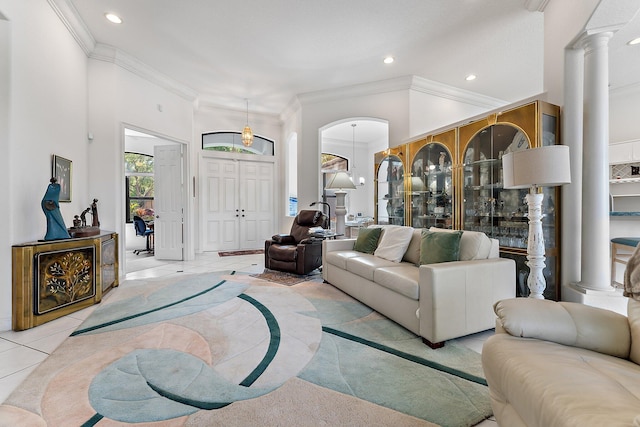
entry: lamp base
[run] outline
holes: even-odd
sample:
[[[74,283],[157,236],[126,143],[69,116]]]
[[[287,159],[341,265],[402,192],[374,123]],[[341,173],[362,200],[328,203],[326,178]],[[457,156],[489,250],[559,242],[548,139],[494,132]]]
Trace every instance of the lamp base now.
[[[345,205],[345,201],[346,191],[340,190],[335,191],[336,197],[336,206],[335,210],[336,222],[336,234],[340,235],[344,235],[345,231],[345,216],[347,212]]]
[[[537,192],[537,187],[532,187],[529,193],[526,197],[526,202],[528,206],[529,229],[527,253],[527,265],[530,269],[530,273],[528,277],[527,283],[530,293],[529,298],[544,299],[543,293],[546,288],[546,282],[543,274],[543,270],[545,266],[545,248],[543,231],[542,226],[542,203],[544,195]]]

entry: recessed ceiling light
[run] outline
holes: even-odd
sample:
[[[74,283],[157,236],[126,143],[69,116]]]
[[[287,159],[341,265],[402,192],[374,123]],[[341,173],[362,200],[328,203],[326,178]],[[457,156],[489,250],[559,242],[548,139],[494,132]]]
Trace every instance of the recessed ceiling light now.
[[[467,81],[471,81],[476,79],[477,77],[477,76],[473,74],[469,74],[465,79]]]
[[[121,18],[118,16],[112,13],[106,13],[105,16],[110,22],[117,24],[121,24],[122,22]]]
[[[627,44],[629,45],[633,45],[640,44],[640,37],[633,39],[628,42]]]
[[[394,58],[392,56],[388,56],[384,58],[383,62],[386,64],[390,64],[394,62]]]

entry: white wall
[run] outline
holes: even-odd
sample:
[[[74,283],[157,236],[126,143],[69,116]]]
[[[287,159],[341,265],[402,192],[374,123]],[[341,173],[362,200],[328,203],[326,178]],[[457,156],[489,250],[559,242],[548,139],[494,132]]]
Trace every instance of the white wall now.
[[[476,116],[485,112],[491,108],[486,105],[480,105],[461,102],[461,101],[425,93],[412,89],[409,93],[410,101],[409,116],[410,136],[413,137],[418,135],[427,134],[434,130],[449,126],[454,123]],[[494,107],[499,106],[494,103]]]
[[[374,117],[389,121],[389,140],[390,145],[399,143],[409,136],[408,94],[406,90],[402,90],[362,96],[347,97],[339,99],[331,99],[321,102],[306,102],[302,98],[301,129],[299,133],[298,160],[298,192],[299,206],[307,206],[322,194],[319,169],[319,156],[321,151],[319,129],[331,123],[350,117]]]
[[[638,113],[640,110],[640,84],[625,90],[619,90],[611,94],[610,99],[610,124],[609,128],[610,134],[610,143],[640,139],[640,120],[638,120]]]
[[[124,171],[123,164],[124,142],[124,127],[131,127],[177,142],[185,143],[187,154],[192,150],[193,114],[193,100],[186,99],[170,90],[153,83],[121,67],[115,63],[91,59],[88,66],[89,84],[89,129],[94,138],[89,145],[89,162],[91,169],[90,197],[99,199],[101,228],[118,232],[121,236],[125,237],[124,196]],[[188,197],[188,215],[186,219],[186,241],[193,241],[194,230],[193,197]],[[191,195],[191,179],[187,179],[184,191]],[[125,253],[125,238],[120,241],[120,252]],[[185,259],[194,258],[193,250],[185,252]],[[189,176],[194,168],[192,163],[186,162]],[[125,265],[121,262],[121,271]]]
[[[11,147],[9,143],[5,143],[9,140],[10,78],[11,32],[11,24],[1,15],[2,9],[0,7],[0,141],[6,141],[0,144],[0,181],[4,183],[0,188],[0,200],[6,201],[0,205],[0,218],[4,218],[0,223],[0,238],[4,243],[0,248],[0,330],[10,329],[11,323],[11,247],[7,242],[15,243],[12,240],[11,225],[13,221],[13,212],[10,202],[14,193],[12,189]]]
[[[87,98],[87,57],[46,1],[22,1],[0,0],[0,12],[9,22],[1,21],[0,57],[8,58],[0,68],[0,92],[10,91],[8,97],[2,96],[0,103],[0,131],[3,141],[0,153],[4,166],[2,174],[4,185],[9,191],[3,190],[3,216],[10,225],[0,227],[0,240],[6,243],[17,244],[42,239],[46,231],[46,221],[39,205],[51,177],[53,153],[73,161],[72,203],[61,203],[61,212],[69,226],[73,216],[89,205],[88,191]],[[11,258],[4,246],[0,253],[0,330],[11,329]],[[10,72],[7,80],[6,65]],[[7,119],[7,104],[10,112]]]
[[[600,0],[564,0],[560,1],[552,1],[547,4],[544,15],[544,91],[547,95],[547,101],[556,105],[563,105],[564,101],[564,71],[565,49],[581,32]]]

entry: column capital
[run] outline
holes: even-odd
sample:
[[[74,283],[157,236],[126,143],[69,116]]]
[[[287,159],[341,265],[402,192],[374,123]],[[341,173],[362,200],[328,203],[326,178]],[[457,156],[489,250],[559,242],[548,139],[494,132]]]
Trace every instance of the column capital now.
[[[613,37],[614,33],[613,31],[609,31],[593,32],[586,31],[579,37],[574,46],[580,48],[584,49],[586,54],[592,51],[602,47],[607,47],[609,40]]]

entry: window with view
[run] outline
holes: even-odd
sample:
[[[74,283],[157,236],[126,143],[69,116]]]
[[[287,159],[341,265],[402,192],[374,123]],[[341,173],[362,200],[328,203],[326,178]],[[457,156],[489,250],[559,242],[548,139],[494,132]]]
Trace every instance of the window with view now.
[[[127,152],[125,155],[125,178],[126,210],[125,215],[127,223],[132,223],[134,216],[139,216],[146,221],[151,221],[154,217],[154,160],[153,156]]]
[[[245,147],[242,142],[240,132],[212,132],[210,133],[202,134],[202,146],[203,150],[241,153],[274,156],[274,142],[265,138],[254,135],[252,146]]]

